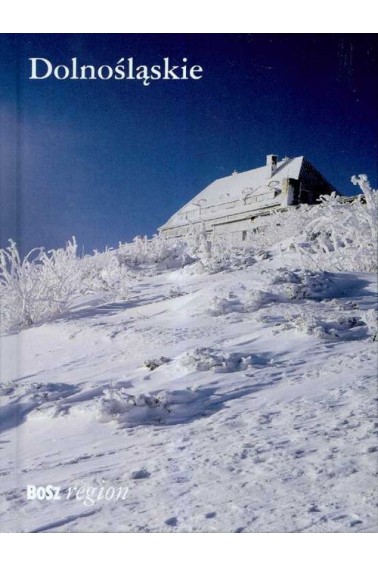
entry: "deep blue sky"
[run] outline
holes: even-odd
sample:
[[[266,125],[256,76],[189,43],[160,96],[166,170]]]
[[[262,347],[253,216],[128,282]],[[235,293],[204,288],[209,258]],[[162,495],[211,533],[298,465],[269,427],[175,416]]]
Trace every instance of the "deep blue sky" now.
[[[87,252],[131,239],[138,234],[152,235],[177,209],[217,177],[263,165],[267,153],[289,156],[304,155],[344,194],[353,194],[356,190],[350,183],[351,174],[367,173],[373,185],[377,184],[377,70],[376,36],[365,34],[271,34],[154,34],[50,34],[4,35],[0,36],[0,236],[2,246],[11,237],[18,241],[24,253],[34,246],[58,247],[74,234]],[[29,81],[29,57],[44,57],[56,64],[66,64],[75,56],[80,64],[113,65],[122,57],[134,57],[137,64],[159,64],[166,56],[179,63],[183,56],[204,68],[204,78],[198,81],[156,81],[146,88],[138,81]]]

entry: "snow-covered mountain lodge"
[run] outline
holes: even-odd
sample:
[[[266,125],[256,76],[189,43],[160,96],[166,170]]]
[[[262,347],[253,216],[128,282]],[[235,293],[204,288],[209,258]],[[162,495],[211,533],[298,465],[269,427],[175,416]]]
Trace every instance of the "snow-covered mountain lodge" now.
[[[261,223],[262,217],[274,210],[283,210],[290,206],[294,206],[302,203],[315,204],[320,195],[332,193],[335,189],[324,177],[305,157],[285,158],[279,161],[277,155],[268,155],[264,166],[241,173],[235,172],[231,175],[214,181],[173,215],[158,231],[169,237],[178,237],[182,236],[195,225],[203,226],[208,233],[215,236],[232,233],[236,240],[244,240],[249,232],[257,228]]]

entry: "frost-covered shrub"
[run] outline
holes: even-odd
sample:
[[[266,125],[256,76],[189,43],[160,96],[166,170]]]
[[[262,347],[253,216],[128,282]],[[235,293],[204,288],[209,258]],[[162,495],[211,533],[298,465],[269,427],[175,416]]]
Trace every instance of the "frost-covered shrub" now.
[[[47,252],[42,248],[33,249],[22,261],[16,245],[11,239],[8,247],[0,250],[0,322],[2,330],[16,329],[42,320],[66,309],[79,290],[80,282],[80,271],[78,267],[79,260],[76,255],[77,245],[74,237],[63,249],[51,250]]]
[[[124,388],[114,385],[104,390],[103,395],[95,403],[94,412],[100,422],[114,421],[121,426],[156,425],[164,424],[168,425],[180,423],[190,420],[198,416],[206,415],[206,407],[208,403],[208,393],[195,387],[176,390],[165,390],[152,394],[131,395]]]
[[[374,309],[370,309],[362,313],[361,316],[362,321],[366,324],[373,336],[374,340],[378,340],[378,314],[376,310]]]
[[[108,300],[122,301],[128,298],[132,284],[137,277],[137,274],[127,266],[122,263],[115,251],[108,249],[101,253],[95,251],[93,255],[87,255],[82,258],[80,262],[80,269],[81,273],[80,282],[80,292],[86,294],[100,291],[104,292]]]
[[[15,243],[11,240],[8,247],[0,250],[0,326],[2,330],[15,330],[49,318],[70,308],[74,299],[81,295],[101,291],[104,295],[104,300],[125,300],[129,295],[131,286],[136,276],[132,270],[121,263],[115,251],[109,250],[80,258],[77,255],[77,245],[74,236],[64,249],[51,250],[47,252],[42,248],[33,249],[22,261]]]
[[[145,361],[144,364],[148,369],[152,371],[161,366],[170,362],[170,359],[166,357],[162,356],[158,359],[150,359]]]
[[[301,236],[295,243],[295,248],[299,255],[304,266],[315,269],[341,271],[376,271],[378,266],[377,251],[377,210],[378,192],[370,188],[366,175],[352,176],[352,182],[359,185],[364,195],[350,202],[346,202],[340,197],[334,194],[321,197],[321,204],[314,208],[313,218],[306,226]]]
[[[298,207],[292,207],[282,211],[273,211],[268,215],[264,217],[261,221],[264,230],[256,230],[251,232],[249,242],[259,253],[263,258],[270,255],[266,250],[274,245],[285,241],[301,233],[304,227],[312,218],[315,208],[308,205],[302,205]]]
[[[366,326],[363,320],[359,317],[343,315],[336,315],[325,321],[312,313],[302,311],[302,312],[286,316],[286,321],[281,327],[282,330],[294,329],[300,332],[320,338],[325,339],[333,339],[352,340],[359,339],[366,335]]]
[[[22,402],[23,409],[27,412],[40,412],[42,407],[49,409],[53,408],[50,414],[53,418],[59,414],[59,402],[78,392],[78,386],[58,382],[53,383],[8,381],[4,383],[0,383],[0,397],[3,398],[2,402],[6,404],[14,404]]]
[[[159,395],[152,395],[140,394],[135,396],[128,393],[125,388],[110,387],[104,390],[103,395],[97,402],[95,411],[99,420],[103,422],[114,420],[120,422],[131,423],[159,422],[165,414],[170,413],[164,400],[160,399]]]
[[[217,352],[212,349],[203,347],[199,347],[193,351],[185,354],[182,358],[181,361],[182,366],[191,370],[202,371],[206,371],[211,370],[216,373],[221,373],[234,372],[240,370],[245,370],[251,367],[252,363],[252,356],[245,356],[235,353],[223,353]]]
[[[191,228],[183,239],[187,247],[188,252],[191,256],[201,260],[205,263],[211,258],[212,254],[212,243],[209,239],[204,225],[196,225]]]
[[[194,261],[188,252],[188,247],[186,243],[180,239],[176,238],[168,238],[161,234],[159,234],[150,239],[138,236],[130,243],[120,244],[116,252],[117,257],[120,263],[127,266],[141,266],[145,265],[154,266],[163,269],[172,269],[182,267]]]
[[[351,181],[354,185],[358,185],[362,191],[364,195],[367,207],[365,211],[364,218],[365,222],[369,225],[373,242],[376,243],[378,236],[377,224],[378,202],[378,194],[377,190],[373,190],[370,185],[369,181],[365,173],[358,176],[352,176]]]
[[[206,312],[211,316],[216,317],[230,313],[235,311],[235,302],[229,299],[222,297],[214,296],[209,302],[209,307]]]
[[[286,299],[293,300],[302,299],[306,298],[311,299],[321,299],[329,295],[332,284],[332,279],[324,272],[315,272],[308,270],[304,270],[300,269],[290,270],[286,268],[281,268],[276,271],[271,283],[277,286]]]
[[[240,296],[238,297],[233,295],[233,292],[229,293],[228,297],[215,295],[209,302],[209,307],[206,312],[211,316],[216,317],[233,313],[249,313],[254,312],[271,303],[277,301],[277,297],[270,292],[259,289],[254,289],[248,291],[240,290]]]
[[[265,306],[270,303],[277,301],[278,298],[272,294],[266,291],[258,289],[259,290],[249,290],[248,297],[245,303],[245,311],[249,312],[253,312],[257,311]]]
[[[182,290],[181,288],[174,286],[169,291],[169,298],[173,299],[179,297],[181,297],[188,294],[188,293]]]
[[[221,271],[236,269],[241,269],[253,264],[257,261],[255,257],[255,251],[250,242],[243,242],[236,246],[227,235],[214,237],[207,233],[203,225],[197,225],[192,227],[189,231],[181,240],[185,245],[189,256],[199,262],[205,272],[213,273],[217,273]]]

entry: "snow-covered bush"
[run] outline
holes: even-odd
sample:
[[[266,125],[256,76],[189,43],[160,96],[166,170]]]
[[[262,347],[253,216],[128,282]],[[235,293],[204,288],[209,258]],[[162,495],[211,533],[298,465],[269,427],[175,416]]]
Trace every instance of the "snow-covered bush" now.
[[[358,185],[362,191],[364,195],[367,205],[364,217],[365,217],[365,222],[369,225],[373,242],[376,243],[378,235],[377,224],[378,202],[378,192],[372,189],[366,174],[361,174],[358,176],[352,176],[351,181],[354,185]]]
[[[366,174],[358,177],[352,176],[352,182],[359,185],[365,195],[348,203],[336,194],[321,197],[321,204],[314,208],[313,218],[306,226],[301,236],[295,243],[295,248],[299,252],[303,266],[315,269],[339,271],[376,271],[378,266],[377,249],[377,210],[378,192],[370,187]]]
[[[357,340],[365,336],[367,331],[367,327],[362,318],[355,316],[341,315],[331,316],[326,320],[322,319],[310,312],[303,311],[293,314],[288,314],[285,316],[286,322],[280,325],[281,330],[288,330],[293,329],[297,331],[323,339]]]
[[[182,366],[191,370],[200,371],[206,371],[211,370],[216,373],[222,373],[233,372],[241,370],[245,370],[251,367],[253,361],[252,356],[245,356],[235,353],[225,353],[217,352],[212,349],[204,347],[199,347],[191,352],[185,353],[181,360]]]
[[[133,270],[121,262],[116,251],[108,249],[101,253],[95,251],[93,255],[86,255],[80,261],[81,278],[80,279],[80,292],[86,294],[100,291],[105,292],[107,300],[120,301],[127,299],[129,295],[131,286],[137,275]]]
[[[305,299],[322,299],[330,294],[330,290],[333,283],[331,278],[324,272],[315,272],[308,270],[304,270],[300,269],[290,270],[286,268],[279,268],[274,275],[271,283],[276,286],[283,296],[290,300]]]
[[[190,255],[205,262],[211,257],[212,242],[209,239],[204,224],[194,225],[188,232],[184,239],[187,247],[187,249]]]
[[[115,251],[109,250],[80,258],[77,255],[77,245],[74,236],[64,249],[51,250],[47,252],[42,248],[33,249],[22,261],[15,242],[9,240],[9,247],[0,250],[0,327],[2,331],[16,330],[50,318],[70,308],[74,299],[81,295],[101,291],[105,301],[124,300],[128,297],[132,283],[136,276],[130,269],[119,261]]]
[[[169,290],[169,298],[173,299],[176,298],[181,297],[188,294],[186,293],[188,292],[183,291],[180,287],[174,286]]]
[[[109,387],[104,390],[103,395],[96,403],[95,412],[99,421],[106,422],[114,420],[120,423],[131,424],[160,422],[169,411],[164,401],[160,399],[159,395],[150,395],[140,394],[136,396],[128,393],[125,388]]]
[[[156,359],[150,359],[145,361],[144,364],[148,369],[152,371],[161,366],[170,362],[170,359],[166,357],[162,356],[160,358]]]
[[[120,244],[116,252],[117,257],[120,263],[127,266],[144,266],[142,265],[156,266],[161,269],[172,269],[182,267],[194,261],[187,252],[188,247],[186,243],[180,239],[172,238],[168,238],[161,234],[159,234],[150,239],[138,236],[130,243]]]
[[[204,272],[215,273],[239,267],[244,267],[252,264],[256,261],[251,253],[251,244],[245,243],[240,246],[235,246],[230,239],[221,237],[216,238],[207,232],[203,224],[199,224],[192,227],[187,234],[179,239],[188,255],[193,261],[197,261]]]
[[[173,390],[163,390],[157,393],[132,395],[127,392],[125,388],[119,387],[115,384],[105,389],[102,396],[96,401],[92,410],[100,422],[116,422],[119,426],[124,427],[143,425],[172,425],[185,422],[206,414],[209,403],[208,393],[206,389],[202,390],[194,386],[189,388]],[[142,478],[143,471],[137,471],[133,478]]]
[[[278,298],[273,294],[261,289],[255,290],[249,290],[248,297],[245,303],[245,311],[249,312],[253,312],[257,311],[262,308],[271,303],[277,301]]]
[[[312,207],[304,204],[297,207],[291,207],[286,210],[282,210],[272,211],[271,214],[261,218],[261,226],[251,232],[248,239],[249,245],[254,247],[258,251],[256,255],[264,257],[267,253],[267,249],[274,245],[285,241],[301,233],[303,229],[313,217],[314,211],[317,207]]]
[[[210,299],[209,304],[209,308],[208,306],[207,313],[211,316],[216,317],[230,313],[234,311],[234,301],[230,301],[227,297],[220,297],[216,295]]]
[[[362,313],[361,316],[362,321],[366,324],[373,336],[374,340],[378,340],[378,314],[376,310],[374,309],[370,309],[365,312]]]
[[[74,237],[63,249],[51,250],[47,252],[42,248],[33,249],[22,261],[16,245],[11,239],[8,247],[0,250],[0,324],[2,329],[11,329],[33,324],[54,314],[62,312],[70,303],[79,289],[80,278],[79,261],[76,255],[77,245]]]

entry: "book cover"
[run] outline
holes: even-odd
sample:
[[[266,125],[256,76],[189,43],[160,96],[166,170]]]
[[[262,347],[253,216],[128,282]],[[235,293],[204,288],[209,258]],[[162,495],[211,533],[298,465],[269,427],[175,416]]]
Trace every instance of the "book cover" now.
[[[375,35],[364,34],[1,34],[0,44],[0,532],[228,532],[352,532],[376,532],[377,444],[374,435],[377,358],[376,276],[377,262],[377,59]]]

